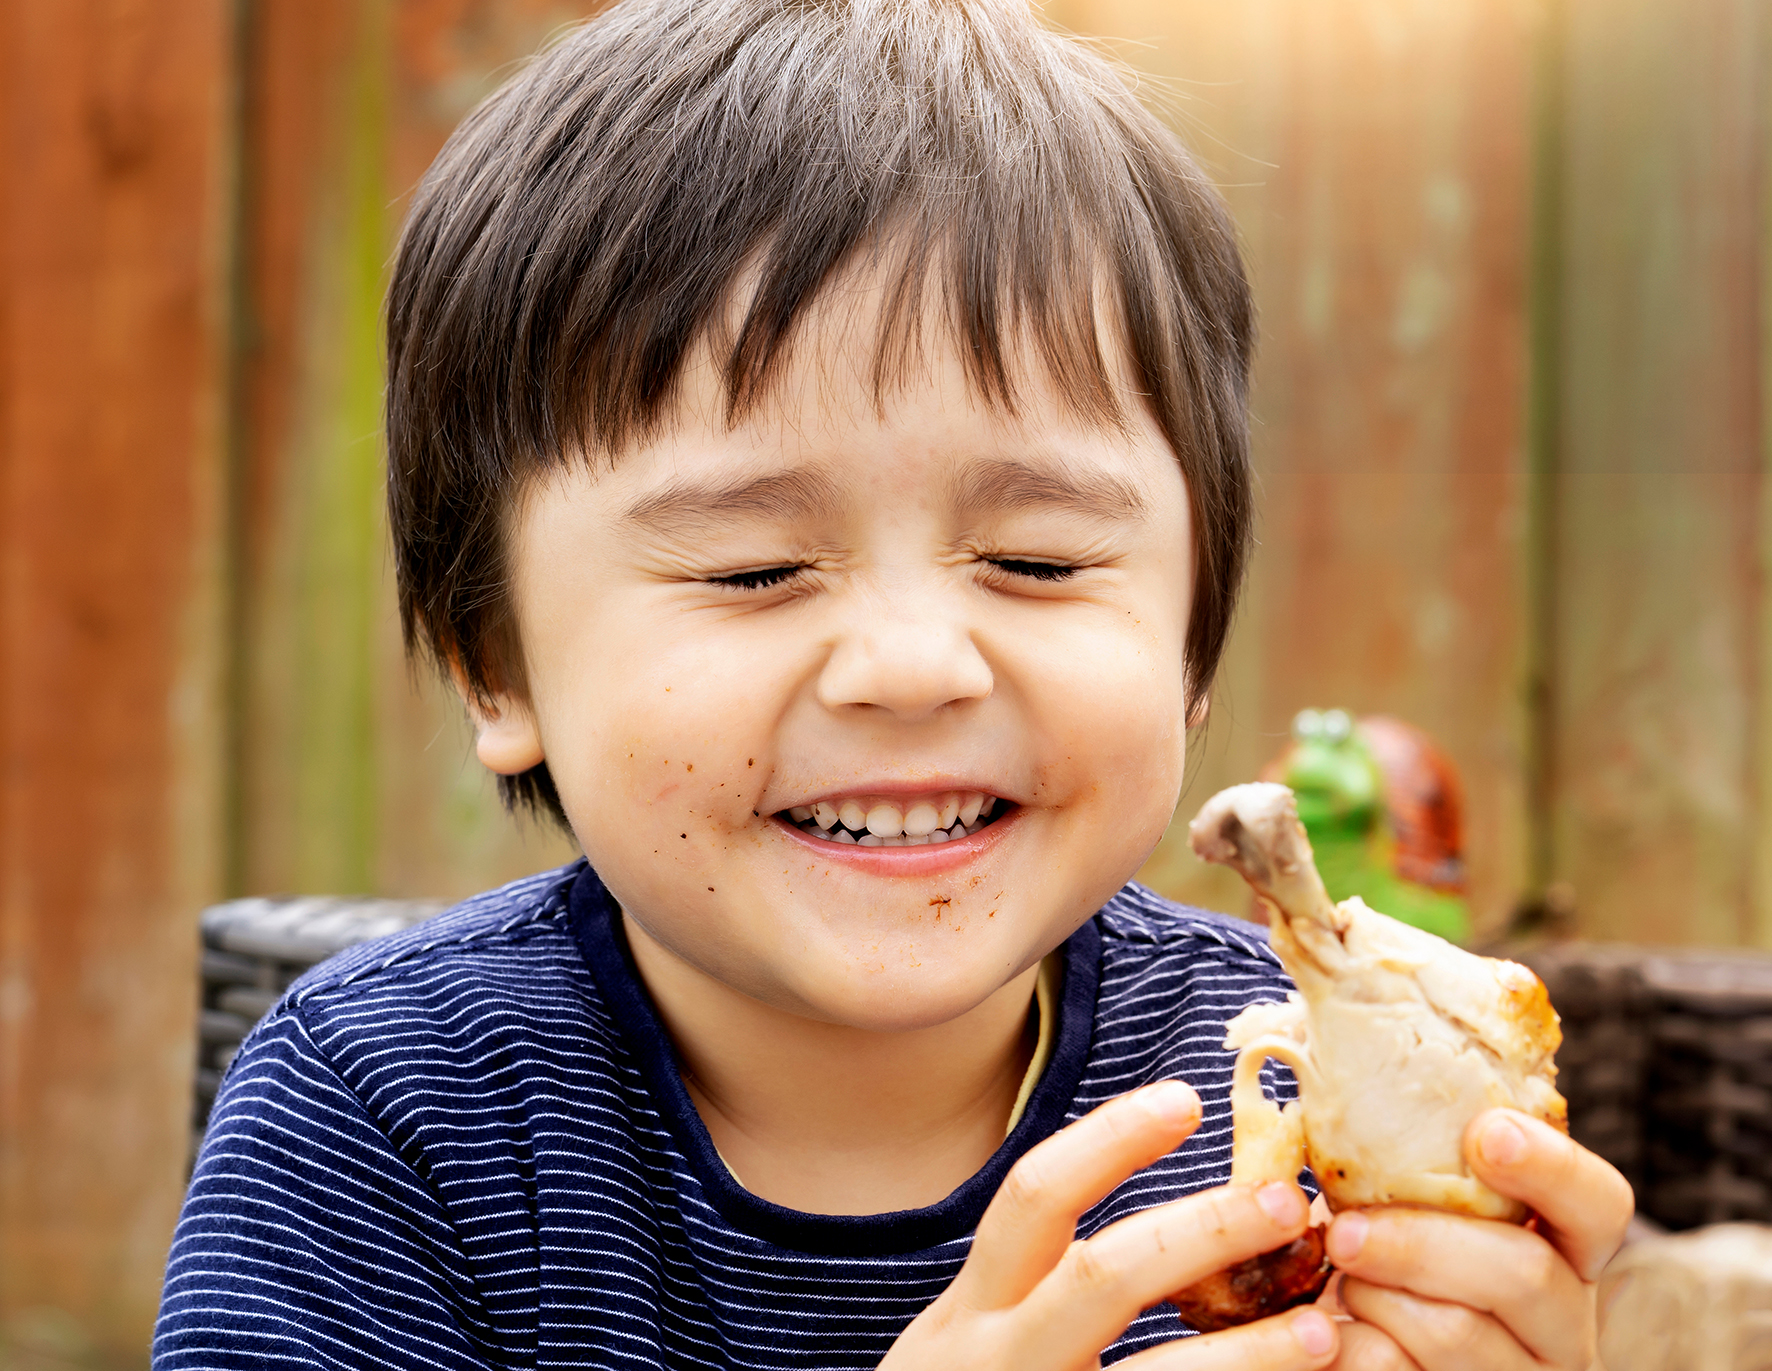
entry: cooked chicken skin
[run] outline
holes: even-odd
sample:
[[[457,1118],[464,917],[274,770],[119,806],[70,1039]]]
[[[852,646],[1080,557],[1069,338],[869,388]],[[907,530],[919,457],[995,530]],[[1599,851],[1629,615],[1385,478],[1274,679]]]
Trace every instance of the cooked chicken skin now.
[[[1543,985],[1530,970],[1511,962],[1481,957],[1375,912],[1356,896],[1335,906],[1324,891],[1290,790],[1273,783],[1228,788],[1207,802],[1189,828],[1193,850],[1204,859],[1234,867],[1271,908],[1270,941],[1299,989],[1285,1004],[1250,1006],[1229,1024],[1226,1046],[1240,1049],[1233,1084],[1233,1184],[1292,1178],[1308,1163],[1333,1209],[1405,1203],[1518,1223],[1527,1217],[1524,1206],[1493,1191],[1469,1173],[1461,1146],[1469,1120],[1490,1106],[1511,1106],[1566,1130],[1565,1104],[1554,1085],[1558,1022]],[[1300,1100],[1282,1110],[1263,1095],[1258,1074],[1269,1056],[1288,1064],[1300,1080]]]

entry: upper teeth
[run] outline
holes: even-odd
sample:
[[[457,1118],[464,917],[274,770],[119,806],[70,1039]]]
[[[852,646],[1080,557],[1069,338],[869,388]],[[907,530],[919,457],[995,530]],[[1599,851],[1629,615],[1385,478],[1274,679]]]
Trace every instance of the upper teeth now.
[[[990,818],[997,799],[980,791],[938,793],[906,800],[879,797],[853,796],[790,807],[787,814],[797,824],[815,823],[817,836],[829,836],[867,845],[941,842],[973,830],[980,817]]]

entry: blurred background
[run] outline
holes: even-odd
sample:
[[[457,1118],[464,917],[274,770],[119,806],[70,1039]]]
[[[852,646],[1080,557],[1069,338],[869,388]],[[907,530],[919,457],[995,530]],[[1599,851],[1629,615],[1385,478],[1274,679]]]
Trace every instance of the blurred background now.
[[[508,821],[471,756],[459,709],[402,663],[381,514],[379,308],[385,267],[409,190],[455,123],[548,36],[596,7],[553,0],[0,0],[0,1362],[140,1365],[188,1160],[199,909],[230,896],[281,891],[456,897],[570,857],[565,840]],[[1263,312],[1254,413],[1262,546],[1182,812],[1273,758],[1302,706],[1396,715],[1430,732],[1462,772],[1470,911],[1481,939],[1550,898],[1566,928],[1590,939],[1772,949],[1772,486],[1766,482],[1770,16],[1749,0],[1048,0],[1053,22],[1103,39],[1136,68],[1231,199]],[[1144,874],[1167,893],[1236,911],[1246,897],[1196,864],[1171,835]]]

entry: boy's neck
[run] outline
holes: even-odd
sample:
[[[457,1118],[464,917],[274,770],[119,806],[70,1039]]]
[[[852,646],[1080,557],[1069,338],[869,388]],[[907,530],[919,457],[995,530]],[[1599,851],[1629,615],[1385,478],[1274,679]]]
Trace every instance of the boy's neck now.
[[[683,1062],[687,1089],[720,1155],[748,1191],[803,1213],[866,1214],[925,1207],[942,1199],[979,1169],[1003,1142],[1008,1121],[1035,1047],[1030,1014],[1039,967],[1032,967],[961,1018],[927,1029],[881,1032],[823,1023],[763,1004],[706,975],[669,952],[624,914],[624,924],[634,960]]]

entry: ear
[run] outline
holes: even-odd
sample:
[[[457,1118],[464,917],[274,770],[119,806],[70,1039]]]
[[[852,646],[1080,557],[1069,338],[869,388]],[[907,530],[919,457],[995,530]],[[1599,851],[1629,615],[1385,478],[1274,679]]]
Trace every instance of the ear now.
[[[509,694],[495,693],[489,698],[480,697],[469,685],[458,663],[452,661],[449,668],[452,682],[475,728],[477,758],[490,770],[501,775],[516,775],[528,771],[545,760],[539,729],[532,709],[527,702]]]
[[[1188,731],[1198,730],[1206,724],[1210,713],[1212,693],[1208,690],[1193,700],[1189,705],[1186,712],[1185,727]]]
[[[516,775],[530,770],[545,759],[539,731],[529,705],[500,695],[492,702],[467,706],[476,730],[476,756],[489,770],[504,775]]]

